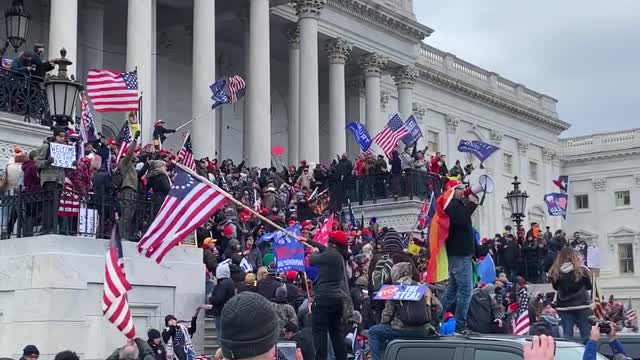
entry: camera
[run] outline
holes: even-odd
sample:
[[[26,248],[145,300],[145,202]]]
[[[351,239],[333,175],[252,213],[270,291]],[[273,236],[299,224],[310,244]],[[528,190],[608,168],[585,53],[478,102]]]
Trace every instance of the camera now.
[[[600,333],[603,334],[609,334],[611,331],[611,324],[603,320],[601,320],[594,316],[590,316],[588,319],[590,325],[593,326],[597,324],[598,326],[599,324]]]

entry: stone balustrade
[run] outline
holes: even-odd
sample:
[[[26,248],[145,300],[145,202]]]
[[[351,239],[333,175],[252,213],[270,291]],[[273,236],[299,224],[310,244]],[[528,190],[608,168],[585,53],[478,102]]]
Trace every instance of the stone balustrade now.
[[[556,105],[558,101],[544,94],[538,93],[519,84],[515,83],[496,74],[458,58],[454,55],[440,50],[425,44],[421,44],[418,56],[418,63],[429,68],[432,68],[455,78],[477,86],[484,90],[494,93],[514,101],[522,105],[550,114],[557,116]]]
[[[630,147],[640,146],[640,129],[631,129],[615,132],[594,134],[583,136],[561,139],[560,142],[561,151],[567,155],[584,153],[588,152]]]

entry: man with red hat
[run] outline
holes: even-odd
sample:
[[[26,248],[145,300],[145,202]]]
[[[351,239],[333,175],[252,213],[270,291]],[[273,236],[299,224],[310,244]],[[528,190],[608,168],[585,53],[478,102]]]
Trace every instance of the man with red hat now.
[[[177,131],[173,129],[168,129],[164,127],[165,121],[161,120],[157,120],[154,124],[153,138],[156,149],[159,149],[166,139],[166,135],[165,134],[175,133]]]
[[[327,246],[311,240],[307,242],[315,247],[309,260],[311,265],[318,266],[318,275],[313,285],[314,299],[312,314],[312,325],[313,337],[316,349],[316,359],[326,359],[328,350],[327,339],[327,333],[329,334],[334,351],[335,359],[340,360],[346,360],[347,356],[344,345],[343,323],[349,316],[346,304],[350,303],[349,298],[350,293],[347,280],[345,260],[349,258],[347,236],[343,231],[339,230],[334,232],[330,232]]]

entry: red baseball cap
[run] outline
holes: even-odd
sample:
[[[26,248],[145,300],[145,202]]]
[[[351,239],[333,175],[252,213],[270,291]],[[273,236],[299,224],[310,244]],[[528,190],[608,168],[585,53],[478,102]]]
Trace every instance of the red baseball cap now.
[[[337,231],[329,233],[329,236],[334,242],[343,246],[347,246],[348,244],[347,236],[344,231],[340,230],[337,230]]]
[[[109,138],[107,141],[108,145],[117,145],[116,141],[113,138]]]

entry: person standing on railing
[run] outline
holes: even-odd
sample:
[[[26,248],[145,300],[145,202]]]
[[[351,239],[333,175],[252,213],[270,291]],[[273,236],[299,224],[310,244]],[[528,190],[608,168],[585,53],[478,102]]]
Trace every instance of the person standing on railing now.
[[[57,225],[57,212],[59,204],[59,197],[65,181],[65,168],[53,166],[54,159],[51,156],[50,143],[65,144],[66,142],[64,128],[56,127],[53,131],[53,136],[45,141],[38,151],[38,155],[36,159],[36,166],[40,171],[40,180],[44,194],[43,205],[42,233],[49,233],[58,231],[53,227]]]
[[[120,234],[122,239],[132,240],[135,231],[133,218],[135,214],[135,201],[137,200],[138,176],[136,169],[137,157],[136,149],[140,132],[136,130],[134,141],[129,146],[126,153],[120,161],[118,165],[122,178],[122,184],[120,189],[119,196],[122,215],[121,219]]]

